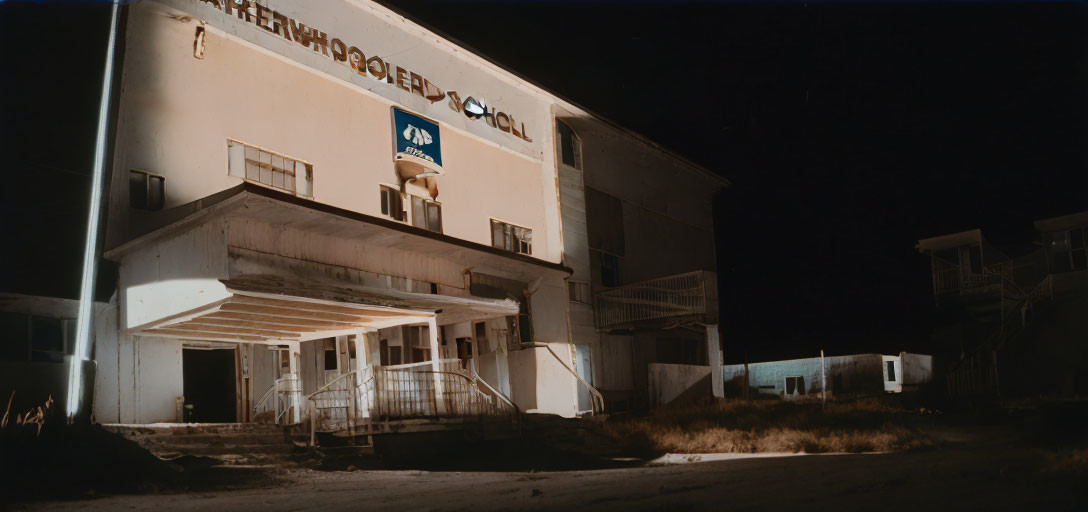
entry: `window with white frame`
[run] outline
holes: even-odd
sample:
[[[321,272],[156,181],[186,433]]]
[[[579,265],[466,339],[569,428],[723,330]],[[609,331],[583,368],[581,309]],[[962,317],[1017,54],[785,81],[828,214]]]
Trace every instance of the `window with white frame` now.
[[[493,219],[491,219],[492,241],[493,247],[524,254],[532,255],[532,230]]]
[[[232,140],[228,140],[228,174],[304,197],[313,197],[313,169],[311,164],[260,148]]]
[[[557,119],[557,133],[558,137],[560,161],[566,165],[581,170],[582,168],[581,140],[569,125]]]
[[[437,202],[413,195],[411,198],[412,225],[418,227],[440,233],[442,232],[442,225],[441,204]]]

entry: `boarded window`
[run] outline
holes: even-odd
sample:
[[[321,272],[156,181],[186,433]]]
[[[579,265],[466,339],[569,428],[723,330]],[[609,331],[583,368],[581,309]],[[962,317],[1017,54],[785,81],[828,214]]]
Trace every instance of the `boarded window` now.
[[[412,218],[412,224],[417,227],[440,233],[442,232],[442,227],[441,204],[437,202],[429,200],[416,196],[411,196]]]
[[[493,219],[491,219],[492,241],[493,247],[499,248],[514,252],[526,254],[532,254],[532,230]]]
[[[228,174],[304,197],[312,197],[313,165],[289,157],[235,141],[228,140]]]
[[[568,281],[568,290],[569,300],[572,302],[590,304],[590,287],[589,283],[572,281]]]

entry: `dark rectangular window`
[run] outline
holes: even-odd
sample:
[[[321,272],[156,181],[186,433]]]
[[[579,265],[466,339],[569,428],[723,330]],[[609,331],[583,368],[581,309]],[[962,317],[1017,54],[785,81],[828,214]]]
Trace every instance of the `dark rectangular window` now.
[[[476,341],[479,347],[477,347],[479,354],[486,354],[491,352],[488,341],[487,335],[486,322],[479,322],[474,325]]]
[[[896,378],[894,361],[886,361],[886,365],[887,373],[886,379],[888,382],[892,382],[896,381]]]
[[[405,220],[404,210],[403,206],[402,197],[398,189],[386,186],[380,186],[381,213],[396,220],[401,221]]]
[[[155,211],[161,210],[164,205],[164,177],[150,172],[139,170],[130,170],[129,188],[130,198],[130,207],[137,209]]]
[[[1070,243],[1070,248],[1071,268],[1075,270],[1083,270],[1088,268],[1088,238],[1088,233],[1085,228],[1076,228],[1069,231]]]
[[[969,248],[969,252],[970,272],[978,274],[982,273],[983,267],[981,249],[977,244]]]
[[[0,360],[13,361],[28,361],[30,352],[29,339],[29,318],[24,314],[0,313]]]
[[[334,370],[338,368],[337,357],[336,343],[334,339],[325,339],[323,343],[324,351],[324,370]]]
[[[618,256],[608,253],[600,252],[600,272],[602,285],[608,287],[620,286],[621,282],[620,269],[620,265]]]
[[[656,341],[656,362],[667,364],[700,365],[706,365],[706,341],[676,338],[658,338]]]
[[[526,254],[532,254],[532,230],[493,219],[491,219],[492,239],[492,246],[514,252]]]
[[[64,321],[56,318],[32,317],[30,329],[31,347],[31,361],[44,361],[61,362],[65,353],[65,336]]]
[[[559,146],[560,160],[563,164],[578,169],[582,169],[581,160],[581,140],[567,124],[561,121],[557,120],[557,129],[559,141]]]
[[[785,377],[785,395],[804,395],[806,392],[804,378],[800,376]]]

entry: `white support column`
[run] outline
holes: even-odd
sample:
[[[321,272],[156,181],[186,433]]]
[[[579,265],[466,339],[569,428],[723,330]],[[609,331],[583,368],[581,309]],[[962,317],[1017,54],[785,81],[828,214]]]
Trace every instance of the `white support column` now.
[[[438,328],[435,316],[427,318],[430,347],[432,368],[434,372],[434,383],[436,407],[436,413],[442,415],[446,413],[446,409],[444,401],[443,376],[437,372],[442,370],[438,362],[439,358],[439,351]]]
[[[357,370],[362,371],[367,366],[369,365],[369,354],[367,351],[366,342],[367,334],[365,330],[361,330],[357,334],[353,335],[353,341],[355,344]]]
[[[712,393],[714,397],[723,398],[724,394],[723,367],[723,356],[720,347],[718,325],[706,325],[707,337],[708,363],[711,368],[711,373]]]
[[[291,418],[291,423],[299,423],[301,420],[301,394],[302,378],[300,373],[301,361],[301,347],[300,342],[292,342],[289,344],[290,356],[289,358],[290,372],[293,378],[291,384],[290,402],[292,407]]]

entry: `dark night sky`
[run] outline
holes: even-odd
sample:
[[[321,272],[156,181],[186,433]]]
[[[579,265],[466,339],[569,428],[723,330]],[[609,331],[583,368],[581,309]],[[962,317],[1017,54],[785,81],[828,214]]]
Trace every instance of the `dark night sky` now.
[[[736,185],[717,202],[716,217],[728,362],[811,355],[822,348],[833,354],[866,351],[929,351],[928,336],[934,322],[927,261],[912,250],[918,238],[981,226],[995,243],[1019,251],[1032,239],[1031,220],[1088,209],[1086,163],[1086,9],[1078,4],[993,5],[924,3],[914,5],[694,3],[485,3],[415,0],[386,3],[581,105],[633,129],[733,180]],[[84,178],[90,167],[106,16],[102,6],[52,8],[48,13],[0,5],[0,37],[8,49],[3,77],[3,150],[10,170],[3,194],[5,239],[27,243],[28,251],[5,251],[2,290],[70,296],[75,284],[85,205]]]
[[[1086,143],[1085,7],[1072,4],[1031,5],[905,4],[896,5],[699,3],[693,4],[537,2],[529,4],[412,0],[384,2],[569,99],[633,129],[733,180],[736,185],[718,201],[716,217],[728,360],[808,356],[822,348],[830,352],[929,350],[928,335],[934,323],[928,261],[912,249],[918,238],[981,227],[992,241],[1014,252],[1032,246],[1032,220],[1087,209]]]

